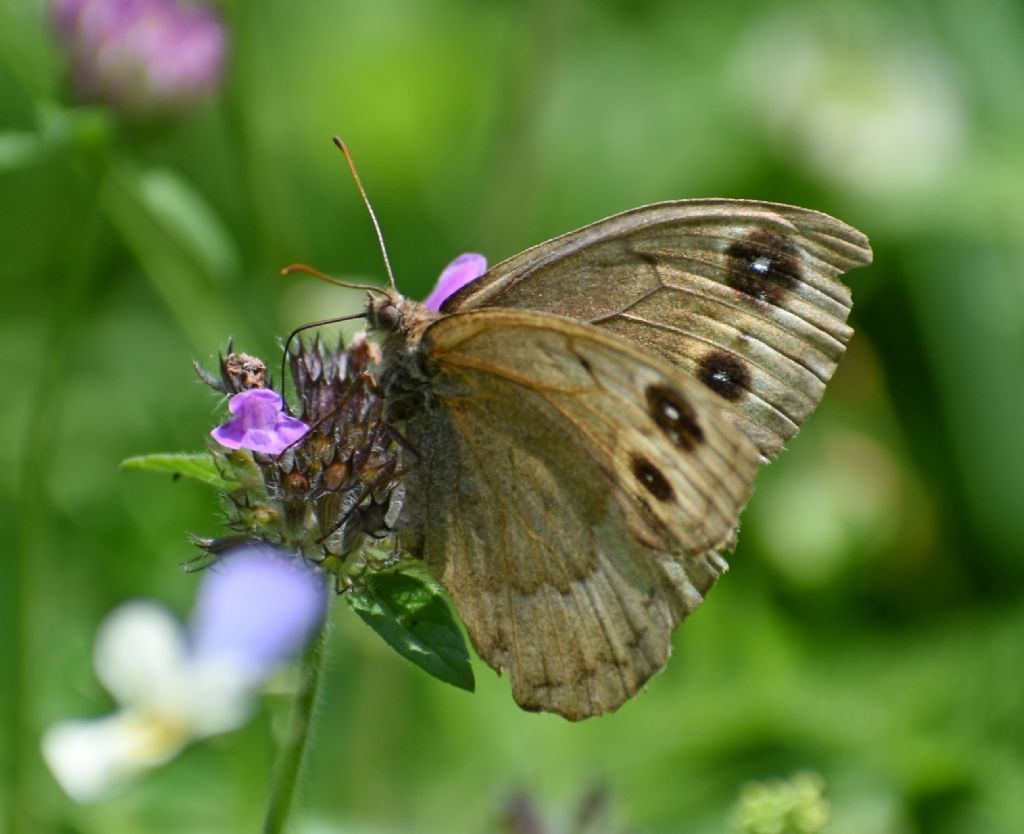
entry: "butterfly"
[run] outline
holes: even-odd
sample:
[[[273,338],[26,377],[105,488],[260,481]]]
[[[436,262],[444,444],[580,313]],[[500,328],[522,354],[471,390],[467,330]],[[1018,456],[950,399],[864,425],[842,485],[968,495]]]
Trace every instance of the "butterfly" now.
[[[617,709],[668,662],[672,630],[699,605],[727,564],[720,551],[731,550],[759,465],[775,456],[817,405],[849,339],[850,291],[838,278],[846,270],[870,263],[872,255],[866,236],[826,214],[786,205],[726,198],[657,203],[626,211],[540,244],[503,261],[449,297],[437,312],[390,289],[369,298],[367,326],[382,337],[380,380],[386,419],[404,438],[406,538],[453,599],[478,654],[497,671],[508,671],[517,704],[578,720]]]

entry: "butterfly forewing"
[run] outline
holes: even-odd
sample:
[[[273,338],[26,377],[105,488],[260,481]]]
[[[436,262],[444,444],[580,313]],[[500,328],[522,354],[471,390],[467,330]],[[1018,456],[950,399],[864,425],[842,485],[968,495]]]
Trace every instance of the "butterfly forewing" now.
[[[849,289],[837,279],[845,270],[871,262],[871,252],[864,235],[825,214],[785,205],[737,200],[697,200],[654,204],[617,215],[532,248],[501,263],[447,301],[444,313],[498,306],[547,311],[592,323],[661,355],[731,403],[730,417],[756,444],[764,456],[774,455],[817,405],[852,332],[845,321],[851,305]]]
[[[479,654],[497,669],[508,668],[516,699],[523,707],[553,711],[575,720],[616,708],[667,661],[671,629],[699,603],[724,566],[714,549],[730,544],[740,511],[749,496],[758,458],[757,448],[724,417],[721,401],[694,380],[657,358],[595,328],[550,315],[518,310],[482,310],[440,319],[426,330],[420,346],[430,361],[432,402],[407,420],[402,431],[422,456],[407,475],[410,493],[421,497],[417,523],[427,564],[453,595]]]

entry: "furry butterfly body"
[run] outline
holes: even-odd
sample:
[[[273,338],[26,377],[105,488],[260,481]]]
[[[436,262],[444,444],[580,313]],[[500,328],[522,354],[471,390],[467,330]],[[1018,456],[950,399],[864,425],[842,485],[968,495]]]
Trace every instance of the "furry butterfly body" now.
[[[672,631],[701,601],[727,564],[718,552],[730,548],[759,463],[775,454],[817,404],[852,332],[845,322],[851,297],[837,276],[872,259],[865,236],[827,215],[783,205],[733,200],[697,200],[657,204],[625,212],[539,245],[497,265],[446,300],[438,314],[391,291],[369,303],[368,324],[385,335],[381,377],[386,417],[406,439],[407,539],[452,596],[478,653],[495,669],[509,671],[515,699],[523,708],[552,711],[575,721],[618,708],[667,662]]]

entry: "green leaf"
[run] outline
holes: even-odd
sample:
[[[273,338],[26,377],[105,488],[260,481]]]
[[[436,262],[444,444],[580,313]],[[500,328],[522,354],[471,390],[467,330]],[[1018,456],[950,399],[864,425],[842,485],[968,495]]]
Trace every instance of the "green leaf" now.
[[[220,272],[232,269],[237,256],[230,251],[230,244],[211,211],[200,209],[196,218],[187,221],[183,215],[199,204],[198,193],[179,181],[158,174],[155,180],[128,159],[113,158],[107,166],[100,194],[100,207],[116,232],[136,258],[144,273],[199,353],[205,353],[210,345],[222,341],[226,332],[233,331],[238,344],[253,343],[254,339],[245,333],[237,311],[230,306],[219,283],[224,277]],[[196,226],[211,222],[208,239]],[[167,197],[171,205],[160,208],[155,201]]]
[[[345,598],[358,615],[400,654],[436,678],[470,692],[474,691],[475,684],[467,647],[454,616],[439,589],[424,578],[397,572],[382,572],[367,576],[362,591],[346,594]]]
[[[213,458],[209,453],[163,453],[131,457],[121,463],[121,469],[157,472],[189,477],[221,490],[229,491],[238,487],[238,482],[224,478],[219,471]]]
[[[201,193],[187,180],[170,169],[151,169],[139,172],[138,195],[144,203],[146,209],[184,251],[188,252],[213,280],[223,284],[238,276],[240,259],[230,235],[217,213]]]

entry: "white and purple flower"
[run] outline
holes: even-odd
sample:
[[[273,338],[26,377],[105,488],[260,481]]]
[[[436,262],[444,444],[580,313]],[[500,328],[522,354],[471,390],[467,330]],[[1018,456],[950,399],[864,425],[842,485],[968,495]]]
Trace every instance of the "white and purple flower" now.
[[[77,802],[91,802],[140,772],[170,760],[190,742],[237,728],[248,718],[260,688],[277,667],[297,655],[322,623],[326,608],[326,586],[318,571],[268,547],[246,547],[230,552],[208,569],[203,579],[188,629],[160,604],[143,600],[127,603],[108,615],[97,635],[93,661],[98,677],[121,707],[116,713],[101,718],[60,721],[45,733],[42,740],[43,755],[59,784]]]
[[[83,97],[108,103],[128,112],[143,114],[166,112],[183,108],[205,97],[217,87],[222,76],[227,49],[227,34],[223,23],[211,8],[199,5],[185,5],[173,0],[55,0],[51,8],[54,27],[71,60],[76,86]]]
[[[229,409],[233,416],[227,423],[212,430],[211,435],[220,445],[234,449],[242,448],[269,455],[277,455],[300,440],[309,432],[310,428],[305,422],[284,413],[282,397],[276,392],[266,388],[255,388],[233,395],[229,402]]]

